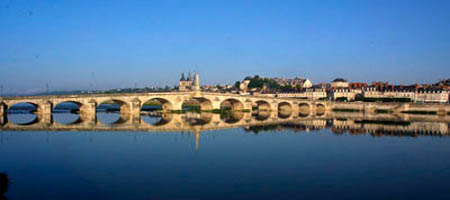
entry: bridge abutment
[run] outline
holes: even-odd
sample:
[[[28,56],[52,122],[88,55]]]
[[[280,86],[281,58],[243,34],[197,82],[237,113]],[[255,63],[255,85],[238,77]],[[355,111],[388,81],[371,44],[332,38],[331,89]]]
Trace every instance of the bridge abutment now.
[[[0,104],[0,125],[6,124],[7,122],[7,113],[8,107],[7,109],[6,103],[5,105],[2,101]]]
[[[363,109],[364,113],[369,114],[375,114],[376,112],[376,106],[370,103],[365,105],[364,104]]]
[[[173,103],[171,108],[167,109],[162,108],[166,111],[171,111],[169,110],[177,111],[181,111],[182,109],[183,101],[178,101],[180,102],[175,102]]]
[[[241,104],[242,106],[241,108],[239,104],[236,105],[238,110],[236,111],[251,111],[252,109],[252,104],[248,102],[243,102],[245,103]]]
[[[212,101],[212,109],[215,110],[220,110],[221,108],[220,104],[221,106],[221,104],[220,100],[216,99]]]
[[[48,125],[51,125],[53,122],[52,114],[52,110],[53,106],[51,102],[46,100],[47,101],[42,102],[38,107],[37,115],[40,123]]]
[[[131,123],[140,123],[141,117],[140,113],[141,111],[141,106],[142,108],[141,101],[137,98],[133,100],[131,104]]]
[[[445,107],[443,106],[439,106],[437,110],[437,115],[439,116],[443,116],[447,115],[447,112]]]
[[[96,124],[97,119],[96,114],[97,103],[93,100],[91,100],[81,105],[79,113],[80,113],[80,117],[81,121],[82,121],[89,124]]]

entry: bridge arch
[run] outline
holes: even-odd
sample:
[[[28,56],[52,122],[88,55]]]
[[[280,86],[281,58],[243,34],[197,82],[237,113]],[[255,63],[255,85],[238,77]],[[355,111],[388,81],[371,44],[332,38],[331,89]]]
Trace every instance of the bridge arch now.
[[[208,110],[213,110],[213,105],[211,100],[206,98],[200,97],[198,98],[192,98],[196,100],[200,103],[200,109],[205,111]]]
[[[254,102],[256,103],[255,104],[258,111],[270,111],[271,109],[271,105],[268,101],[262,100],[258,100]]]
[[[69,125],[70,124],[78,124],[82,122],[81,116],[80,115],[80,111],[83,105],[82,103],[76,101],[72,101],[68,100],[69,101],[65,101],[55,102],[52,112],[52,114],[54,121],[61,124],[65,124]],[[65,112],[65,115],[60,115]],[[70,112],[70,115],[66,115],[69,114]]]
[[[280,102],[278,105],[278,117],[279,117],[283,119],[289,118],[291,115],[293,111],[293,108],[291,103],[287,102]]]
[[[109,100],[100,101],[98,105],[99,106],[103,104],[103,105],[107,104],[112,105],[118,105],[121,113],[122,112],[129,113],[130,111],[130,104],[125,101],[120,100],[116,99],[107,99]],[[110,110],[117,110],[117,108],[115,108],[111,107]]]
[[[257,121],[264,121],[268,119],[271,115],[271,111],[269,110],[263,110],[261,111],[257,111],[259,112],[255,114],[254,117]]]
[[[307,103],[303,102],[298,104],[299,108],[298,111],[299,109],[299,116],[301,117],[305,117],[309,116],[310,113],[312,108],[311,109],[311,105]]]
[[[229,98],[224,100],[223,100],[220,105],[220,109],[222,110],[226,110],[228,109],[234,111],[240,111],[244,110],[244,104],[240,101],[234,98]]]
[[[7,117],[7,121],[13,124],[20,125],[31,125],[39,122],[39,114],[41,111],[41,107],[36,103],[24,101],[22,102],[17,102],[10,105],[6,105],[6,110],[5,110]]]
[[[234,124],[240,122],[244,117],[244,113],[242,112],[221,112],[220,115],[220,119],[224,122],[228,124]]]
[[[167,99],[159,97],[155,97],[147,100],[142,104],[142,106],[141,110],[143,111],[162,110],[166,111],[173,110],[173,104]]]
[[[142,121],[152,126],[163,126],[170,123],[171,122],[173,118],[173,114],[169,112],[145,112],[141,115]]]
[[[100,101],[96,108],[97,112],[97,117],[100,122],[106,124],[121,124],[126,122],[130,120],[130,104],[124,101],[116,99],[110,99],[106,100]]]
[[[202,111],[213,110],[213,106],[212,101],[206,98],[200,97],[194,97],[187,100],[183,101],[182,106],[182,110],[188,110],[192,109]]]
[[[326,106],[325,105],[321,103],[317,103],[315,107],[316,111],[316,115],[321,116],[324,114],[325,114],[326,108]]]

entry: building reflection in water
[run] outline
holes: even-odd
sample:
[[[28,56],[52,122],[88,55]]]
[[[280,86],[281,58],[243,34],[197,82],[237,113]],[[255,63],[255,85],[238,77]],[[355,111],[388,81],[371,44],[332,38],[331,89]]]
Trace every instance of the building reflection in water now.
[[[281,131],[288,130],[294,132],[306,132],[323,129],[330,129],[335,135],[354,135],[369,134],[373,136],[410,136],[415,137],[422,135],[447,136],[449,132],[450,116],[391,114],[376,114],[370,115],[362,113],[328,112],[312,114],[300,111],[296,113],[281,109],[277,112],[264,111],[248,112],[222,112],[217,114],[209,112],[189,112],[180,114],[152,111],[143,111],[140,116],[126,116],[122,113],[109,113],[99,114],[95,117],[84,120],[72,112],[68,113],[55,113],[50,121],[37,120],[22,113],[16,116],[12,115],[8,117],[31,120],[26,122],[11,120],[1,124],[0,131],[13,131],[17,130],[32,131],[134,131],[157,132],[187,132],[194,133],[195,145],[197,150],[201,132],[205,131],[235,128],[243,128],[246,132],[258,134],[268,131]],[[121,120],[105,123],[99,118],[109,115],[119,115]]]

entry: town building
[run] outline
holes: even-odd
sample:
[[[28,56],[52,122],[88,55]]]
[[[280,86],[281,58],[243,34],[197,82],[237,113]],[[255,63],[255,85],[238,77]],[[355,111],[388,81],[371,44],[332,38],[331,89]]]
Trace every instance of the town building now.
[[[414,102],[434,103],[444,103],[449,102],[449,91],[440,89],[424,89],[426,90],[420,89],[415,92]]]
[[[331,82],[331,88],[348,88],[349,86],[349,84],[345,79],[339,78],[336,79]]]
[[[293,88],[297,88],[295,87],[302,88],[310,88],[314,85],[312,83],[309,79],[305,79],[296,77],[294,78],[273,78],[274,81],[281,86],[289,86]]]
[[[248,85],[250,84],[250,80],[243,80],[239,85],[239,90],[244,93],[246,93],[248,90]]]
[[[375,87],[368,87],[370,88],[365,88],[363,91],[363,97],[366,98],[383,98],[384,96],[384,92],[379,90]]]
[[[449,101],[449,91],[439,88],[421,88],[415,89],[415,87],[402,87],[396,86],[391,88],[381,90],[375,87],[370,87],[363,90],[362,96],[365,98],[407,98],[414,102],[435,103],[444,103]]]
[[[353,101],[355,100],[357,95],[361,95],[362,91],[361,89],[352,89],[340,87],[341,88],[334,88],[329,91],[328,94],[329,99],[336,100],[341,100],[341,99],[349,101]]]
[[[200,91],[199,74],[197,73],[194,74],[194,78],[193,79],[190,73],[186,79],[184,73],[182,73],[179,83],[179,91]]]
[[[327,93],[325,89],[319,88],[306,88],[299,91],[294,92],[278,93],[274,96],[279,97],[300,98],[301,99],[309,99],[314,100],[323,99],[327,98]]]

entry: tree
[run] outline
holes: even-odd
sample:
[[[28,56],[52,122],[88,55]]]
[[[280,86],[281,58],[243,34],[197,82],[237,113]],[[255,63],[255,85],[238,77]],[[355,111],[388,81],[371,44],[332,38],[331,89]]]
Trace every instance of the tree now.
[[[241,85],[240,81],[236,81],[234,85],[234,86],[236,89],[240,89],[240,83]]]

